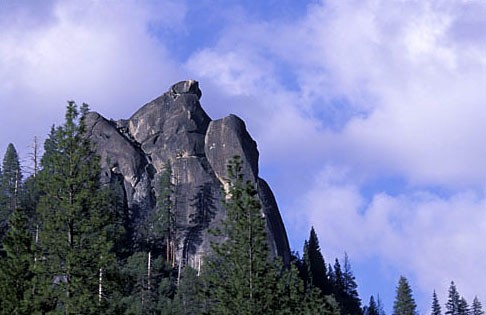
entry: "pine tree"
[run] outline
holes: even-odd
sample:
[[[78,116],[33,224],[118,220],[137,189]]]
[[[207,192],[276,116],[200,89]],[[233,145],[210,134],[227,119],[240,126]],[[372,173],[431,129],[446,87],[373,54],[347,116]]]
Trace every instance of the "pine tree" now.
[[[339,304],[342,314],[359,315],[363,314],[363,310],[361,307],[361,301],[358,294],[356,281],[351,269],[351,266],[347,255],[345,252],[344,266],[344,270],[343,270],[339,261],[336,257],[333,269],[330,265],[329,268],[329,281],[332,286],[334,296]]]
[[[470,309],[469,311],[469,306],[465,298],[463,297],[461,297],[459,301],[458,310],[458,314],[461,315],[469,315]]]
[[[456,288],[454,281],[452,281],[449,288],[448,296],[448,300],[446,304],[446,310],[445,314],[448,315],[459,315],[460,300],[460,296]]]
[[[368,306],[364,308],[364,312],[363,310],[364,315],[379,315],[379,313],[378,308],[373,295],[371,295],[370,300]]]
[[[4,240],[4,246],[6,253],[6,258],[0,260],[0,314],[31,314],[30,303],[27,294],[32,285],[31,281],[33,277],[32,270],[32,266],[34,262],[34,254],[32,246],[32,238],[28,228],[28,220],[21,209],[16,208],[10,217],[10,228]]]
[[[148,255],[146,252],[137,252],[128,258],[123,270],[125,282],[125,290],[127,293],[120,303],[124,309],[123,314],[156,314],[158,309],[158,295],[161,279],[163,277],[168,277],[168,273],[173,269],[163,264],[161,257],[151,261],[151,273],[147,273]]]
[[[113,240],[117,237],[119,220],[113,210],[109,193],[99,185],[100,168],[99,159],[95,154],[89,140],[85,137],[86,128],[84,119],[88,111],[88,106],[83,104],[78,112],[78,106],[73,102],[68,102],[64,125],[52,130],[45,146],[45,153],[41,161],[42,169],[38,176],[41,195],[37,208],[37,212],[41,222],[40,231],[40,240],[37,247],[37,261],[34,269],[36,289],[33,295],[37,310],[44,312],[50,309],[68,314],[100,314],[109,303],[111,286],[110,273],[114,272],[115,256],[113,252]]]
[[[157,204],[158,210],[156,214],[156,218],[154,228],[155,231],[162,231],[162,237],[165,241],[166,254],[165,257],[166,261],[174,267],[175,266],[176,236],[176,220],[174,200],[174,185],[172,182],[173,173],[170,161],[168,161],[164,170],[161,175],[159,185],[159,193],[157,199]]]
[[[197,270],[196,270],[189,266],[186,266],[183,271],[180,283],[177,289],[177,293],[174,300],[177,305],[176,309],[180,310],[180,314],[190,314],[188,315],[203,314],[207,309],[206,298],[204,294],[205,291],[203,279],[199,276]]]
[[[11,142],[7,148],[2,165],[2,170],[0,178],[0,242],[3,238],[8,230],[8,221],[10,215],[18,205],[18,197],[21,186],[22,178],[22,174],[18,155],[14,146]]]
[[[396,297],[394,302],[393,311],[393,315],[416,315],[417,313],[416,308],[416,304],[412,294],[412,290],[406,278],[401,275],[396,291]]]
[[[333,292],[339,302],[339,297],[343,295],[344,289],[344,278],[340,263],[338,259],[336,257],[333,270],[333,276],[334,280],[333,283]]]
[[[2,166],[2,188],[7,197],[7,206],[11,212],[16,208],[18,199],[17,201],[18,194],[22,180],[22,174],[18,155],[14,146],[11,142],[7,148],[3,161]]]
[[[344,264],[343,280],[344,288],[344,300],[342,308],[345,313],[355,315],[362,315],[361,300],[358,293],[356,281],[351,269],[351,265],[347,253],[345,253]]]
[[[332,293],[332,288],[328,276],[324,259],[321,252],[317,235],[313,227],[312,226],[310,233],[309,240],[305,242],[304,249],[304,254],[303,258],[304,266],[306,274],[306,285],[310,285],[320,289],[323,295],[328,295]]]
[[[377,303],[376,301],[378,313],[380,315],[386,315],[385,310],[384,312],[384,307],[379,295],[377,295]]]
[[[435,290],[434,289],[433,295],[432,308],[431,315],[442,315],[441,308],[441,307],[438,300]]]
[[[475,298],[474,298],[471,310],[471,315],[484,315],[484,311],[482,309],[482,305],[480,301],[478,299],[476,295]]]
[[[228,238],[223,244],[213,244],[214,257],[209,260],[209,286],[213,300],[217,302],[212,305],[211,314],[267,314],[270,310],[270,306],[272,302],[272,291],[267,287],[273,283],[271,267],[268,261],[268,249],[265,231],[265,222],[261,212],[261,206],[257,198],[257,193],[250,181],[245,182],[241,170],[241,160],[237,156],[228,164],[229,187],[224,204],[227,211],[226,218],[222,224],[222,229],[215,232]]]

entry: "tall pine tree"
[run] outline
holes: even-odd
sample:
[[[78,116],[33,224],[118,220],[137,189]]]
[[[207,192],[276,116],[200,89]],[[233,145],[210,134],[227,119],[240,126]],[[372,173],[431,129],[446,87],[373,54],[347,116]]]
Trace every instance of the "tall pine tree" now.
[[[459,301],[459,305],[458,310],[459,315],[469,315],[470,310],[469,307],[469,306],[465,298],[463,297],[461,297]]]
[[[14,146],[11,142],[8,146],[2,162],[2,170],[0,178],[0,242],[3,238],[8,230],[8,221],[11,213],[14,211],[18,204],[18,198],[22,180],[22,174],[18,155]]]
[[[393,307],[393,315],[415,315],[417,314],[415,301],[413,297],[412,290],[406,278],[401,276],[399,280],[398,285],[396,291],[396,296]]]
[[[436,294],[435,289],[433,293],[432,306],[431,315],[442,315],[441,308],[439,301]]]
[[[27,295],[32,288],[32,281],[33,276],[32,269],[34,261],[34,253],[32,245],[32,238],[28,228],[28,219],[21,209],[17,208],[10,217],[10,228],[3,242],[6,253],[6,257],[0,261],[0,314],[31,314],[30,300]]]
[[[373,295],[371,295],[370,300],[368,306],[364,308],[364,312],[363,310],[364,315],[380,315],[378,309],[378,307],[376,303]]]
[[[449,288],[448,295],[448,300],[446,304],[446,310],[445,314],[448,315],[459,315],[460,303],[460,296],[455,285],[454,281],[452,281]]]
[[[361,301],[357,289],[357,284],[353,273],[351,269],[351,265],[347,253],[345,253],[344,262],[343,280],[344,288],[344,299],[342,308],[345,313],[353,315],[362,315]]]
[[[228,165],[229,186],[224,203],[227,213],[221,230],[215,232],[228,238],[223,244],[213,244],[214,256],[209,262],[209,286],[214,303],[210,314],[266,314],[271,311],[272,293],[269,289],[268,285],[273,283],[272,272],[268,259],[268,249],[265,231],[265,222],[261,212],[261,205],[257,198],[257,192],[251,182],[244,180],[241,170],[241,160],[236,156]]]
[[[214,255],[208,261],[207,268],[204,273],[208,280],[206,284],[208,291],[209,299],[207,305],[210,314],[333,314],[338,314],[339,309],[334,299],[328,296],[323,298],[314,290],[304,291],[304,285],[298,275],[297,268],[292,264],[290,269],[286,269],[280,261],[274,262],[270,260],[265,227],[265,222],[257,196],[257,191],[250,181],[245,181],[241,169],[241,160],[236,156],[228,165],[229,187],[223,202],[227,211],[226,218],[222,224],[222,228],[214,233],[227,237],[226,241],[220,244],[213,244]]]
[[[115,256],[113,252],[113,240],[116,236],[114,225],[119,222],[114,212],[109,194],[99,183],[100,162],[86,136],[85,118],[89,108],[84,103],[79,110],[75,102],[68,102],[64,125],[52,130],[45,146],[45,153],[41,161],[42,169],[38,176],[41,195],[37,208],[38,216],[40,220],[40,240],[37,246],[37,259],[35,267],[35,290],[32,297],[38,312],[54,311],[66,314],[99,314],[110,305],[111,292],[110,273],[114,271]]]
[[[326,265],[319,245],[319,241],[316,232],[312,226],[309,237],[309,240],[305,242],[304,247],[304,253],[303,258],[305,278],[306,285],[313,286],[317,288],[321,291],[323,295],[330,295],[332,292],[332,287],[327,274]]]
[[[482,305],[476,295],[475,298],[474,298],[471,310],[471,315],[484,315],[484,311],[482,309]]]

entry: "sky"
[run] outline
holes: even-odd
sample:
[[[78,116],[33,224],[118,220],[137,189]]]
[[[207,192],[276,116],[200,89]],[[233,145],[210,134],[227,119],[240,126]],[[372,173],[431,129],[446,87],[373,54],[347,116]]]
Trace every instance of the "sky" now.
[[[361,297],[366,304],[371,294],[379,295],[390,315],[399,276],[404,275],[411,284],[420,314],[429,314],[434,289],[442,305],[446,302],[448,285],[454,280],[460,293],[471,303],[475,295],[486,305],[486,219],[486,17],[486,3],[482,1],[397,0],[261,1],[214,0],[182,1],[91,0],[83,1],[54,1],[0,0],[0,156],[9,143],[14,143],[26,166],[34,137],[44,140],[51,126],[62,122],[67,100],[90,103],[90,108],[112,119],[127,118],[144,104],[165,92],[173,83],[188,79],[198,80],[203,94],[200,104],[214,120],[234,113],[244,119],[260,150],[260,175],[269,182],[277,198],[293,250],[301,252],[311,226],[315,227],[326,262],[349,255]]]

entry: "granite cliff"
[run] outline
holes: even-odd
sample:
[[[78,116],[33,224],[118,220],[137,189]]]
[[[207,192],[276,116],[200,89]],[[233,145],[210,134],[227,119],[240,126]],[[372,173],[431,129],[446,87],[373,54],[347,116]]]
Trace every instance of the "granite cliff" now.
[[[121,182],[125,203],[129,210],[128,214],[135,224],[134,233],[137,229],[136,224],[155,210],[158,180],[169,162],[173,172],[173,181],[176,198],[177,236],[177,260],[193,266],[200,262],[201,257],[210,252],[210,241],[222,241],[207,231],[217,226],[225,215],[225,211],[222,205],[222,189],[225,183],[227,161],[236,155],[241,157],[244,176],[255,184],[267,224],[268,242],[272,255],[282,257],[284,262],[288,263],[290,259],[290,251],[286,232],[273,194],[269,186],[258,174],[258,161],[259,155],[256,142],[250,136],[243,121],[235,115],[212,121],[202,108],[199,101],[202,94],[197,81],[190,80],[177,83],[161,96],[143,106],[128,119],[115,121],[107,119],[95,112],[90,112],[86,120],[89,138],[94,142],[97,152],[101,157],[103,182]],[[204,223],[191,220],[197,212],[203,210],[209,215]]]

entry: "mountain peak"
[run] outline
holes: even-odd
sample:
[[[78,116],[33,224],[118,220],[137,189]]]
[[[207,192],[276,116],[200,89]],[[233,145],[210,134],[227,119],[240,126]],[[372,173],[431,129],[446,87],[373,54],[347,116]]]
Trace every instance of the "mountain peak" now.
[[[290,251],[287,237],[274,196],[266,182],[258,177],[258,154],[257,145],[248,132],[243,120],[233,115],[212,121],[198,102],[202,94],[197,81],[189,80],[176,83],[166,93],[143,106],[127,120],[110,121],[98,114],[92,114],[87,118],[88,136],[94,143],[102,161],[102,183],[120,183],[129,211],[132,239],[136,240],[144,236],[139,235],[143,222],[157,211],[158,186],[162,174],[170,163],[173,173],[172,183],[174,187],[177,239],[176,256],[182,263],[192,265],[199,263],[201,258],[211,252],[211,242],[222,242],[225,236],[215,236],[207,232],[219,226],[226,215],[222,202],[222,189],[227,183],[227,171],[226,166],[229,160],[235,156],[241,156],[243,176],[256,186],[262,206],[262,212],[267,220],[268,242],[272,256],[281,256],[286,264],[290,261]],[[194,220],[202,211],[206,220],[198,222]]]
[[[172,95],[177,96],[183,94],[193,94],[197,95],[198,99],[200,99],[202,95],[202,93],[199,87],[198,81],[192,80],[188,80],[184,81],[181,81],[173,85],[169,90]]]

